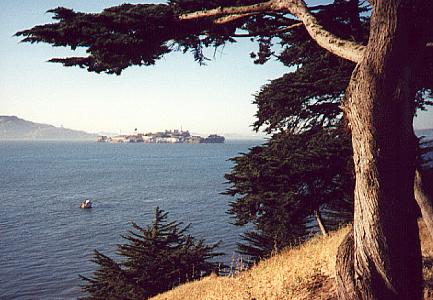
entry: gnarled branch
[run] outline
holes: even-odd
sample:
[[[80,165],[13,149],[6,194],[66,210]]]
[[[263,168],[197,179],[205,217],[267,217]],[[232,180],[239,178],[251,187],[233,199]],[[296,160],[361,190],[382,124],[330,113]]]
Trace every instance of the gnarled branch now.
[[[252,5],[241,6],[225,7],[221,7],[213,9],[193,12],[185,14],[180,15],[179,18],[181,20],[192,20],[204,18],[216,17],[220,17],[228,15],[242,15],[254,13],[260,13],[268,11],[272,11],[281,10],[281,8],[276,5],[276,1],[271,0],[266,2],[261,3]]]
[[[219,18],[214,21],[215,24],[219,24],[220,25],[232,22],[237,20],[240,19],[254,15],[258,14],[256,13],[250,13],[246,14],[237,14],[225,16]]]
[[[221,18],[226,17],[225,24],[230,19],[229,15],[235,15],[234,20],[238,19],[240,15],[246,15],[258,13],[263,13],[279,11],[289,13],[300,19],[309,34],[321,47],[338,56],[356,63],[360,62],[365,51],[365,46],[352,41],[341,39],[325,29],[318,21],[302,0],[272,0],[252,5],[243,6],[223,7],[184,14],[179,16],[179,20],[191,20],[205,18]]]

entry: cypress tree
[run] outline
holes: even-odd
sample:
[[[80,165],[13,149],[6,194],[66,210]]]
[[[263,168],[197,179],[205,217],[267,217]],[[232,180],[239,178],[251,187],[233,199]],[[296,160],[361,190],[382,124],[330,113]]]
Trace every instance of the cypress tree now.
[[[276,54],[280,61],[288,67],[296,67],[296,69],[263,86],[253,102],[257,105],[256,122],[252,125],[256,131],[262,130],[271,135],[270,139],[263,145],[252,148],[249,152],[232,159],[234,166],[231,172],[225,176],[231,186],[225,193],[236,198],[230,203],[229,213],[234,217],[236,225],[252,224],[253,228],[242,235],[243,242],[238,244],[238,252],[248,256],[254,261],[269,256],[272,252],[303,241],[313,233],[319,231],[319,227],[316,216],[322,216],[325,229],[331,229],[352,219],[354,182],[350,133],[345,129],[344,118],[340,107],[354,64],[337,57],[324,50],[311,40],[304,27],[298,27],[281,37],[282,53]],[[334,5],[323,8],[317,14],[317,18],[335,34],[363,42],[367,39],[368,18],[358,17],[366,8],[358,7],[355,2],[344,2],[336,1]],[[262,43],[262,51],[253,54],[257,63],[264,63],[270,58],[265,56],[272,49],[271,44]]]
[[[225,193],[234,196],[235,200],[230,203],[229,213],[233,215],[237,225],[253,224],[254,228],[243,235],[244,243],[240,243],[238,247],[240,253],[250,256],[252,260],[268,257],[273,251],[277,251],[288,245],[292,245],[302,241],[319,228],[316,219],[316,214],[322,214],[324,226],[329,229],[334,228],[340,224],[351,220],[353,208],[353,166],[350,159],[351,149],[348,135],[340,128],[325,129],[321,128],[296,134],[286,132],[274,135],[272,139],[264,145],[252,148],[249,153],[232,159],[235,164],[230,174],[225,174],[231,185]]]
[[[262,42],[260,51],[251,55],[256,59],[255,63],[264,63],[273,55],[288,67],[296,67],[296,69],[263,86],[253,102],[257,105],[256,122],[252,125],[256,131],[263,130],[272,136],[264,145],[253,148],[247,153],[232,159],[235,165],[230,173],[225,176],[231,186],[225,193],[236,198],[230,204],[229,212],[235,219],[235,224],[240,225],[252,224],[253,228],[242,235],[243,242],[238,244],[238,252],[248,256],[254,261],[269,256],[272,252],[303,241],[320,228],[316,216],[323,216],[324,227],[330,230],[353,219],[353,199],[354,177],[350,131],[344,129],[346,125],[341,106],[354,65],[325,51],[310,39],[305,29],[301,26],[282,36],[281,44],[284,50],[277,55],[271,51],[272,44]],[[354,39],[360,42],[366,42],[368,37],[369,18],[361,16],[369,9],[362,7],[358,7],[354,1],[336,1],[334,5],[321,9],[317,14],[317,18],[336,35]],[[420,90],[416,95],[416,106],[421,110],[432,104],[430,90]]]
[[[93,261],[99,266],[91,278],[79,276],[86,282],[82,289],[90,295],[82,299],[145,299],[172,288],[184,282],[195,280],[218,270],[219,264],[211,260],[223,253],[214,252],[218,244],[206,244],[204,240],[197,240],[188,234],[189,226],[182,226],[182,222],[168,221],[168,213],[156,207],[153,223],[145,227],[132,223],[133,230],[122,236],[128,243],[118,245],[117,253],[122,259],[119,263],[96,250]]]

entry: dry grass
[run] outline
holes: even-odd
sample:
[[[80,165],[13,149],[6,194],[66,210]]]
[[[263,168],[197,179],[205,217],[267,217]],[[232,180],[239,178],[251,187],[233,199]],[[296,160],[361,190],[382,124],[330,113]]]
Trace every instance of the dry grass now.
[[[155,300],[194,299],[213,300],[254,300],[271,299],[280,300],[289,299],[293,300],[310,299],[336,299],[335,290],[335,258],[337,249],[350,227],[344,227],[326,237],[315,237],[303,245],[289,249],[267,260],[263,261],[256,266],[233,277],[220,277],[213,275],[194,282],[182,285],[172,290],[151,299]],[[425,299],[433,299],[433,243],[423,223],[420,221],[420,233],[424,265],[425,291]]]

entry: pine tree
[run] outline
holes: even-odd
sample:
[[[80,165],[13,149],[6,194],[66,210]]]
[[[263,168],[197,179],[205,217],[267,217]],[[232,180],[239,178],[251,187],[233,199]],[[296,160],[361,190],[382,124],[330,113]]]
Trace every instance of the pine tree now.
[[[219,264],[211,260],[223,253],[214,252],[218,244],[207,245],[203,240],[197,240],[187,233],[190,225],[183,227],[181,222],[167,220],[168,213],[156,207],[153,223],[144,228],[132,222],[133,229],[126,235],[121,236],[128,242],[118,246],[117,254],[124,260],[117,262],[95,250],[94,262],[98,264],[98,268],[94,273],[92,278],[80,276],[86,283],[82,289],[90,295],[82,299],[145,299],[174,287],[185,282],[195,280],[218,270]]]
[[[88,278],[84,276],[80,275],[80,278],[86,282],[86,284],[82,286],[83,291],[90,295],[81,299],[131,299],[144,298],[143,291],[137,287],[134,283],[129,281],[125,272],[118,263],[109,257],[95,250],[94,257],[92,261],[98,265],[98,269],[94,273],[92,278]]]

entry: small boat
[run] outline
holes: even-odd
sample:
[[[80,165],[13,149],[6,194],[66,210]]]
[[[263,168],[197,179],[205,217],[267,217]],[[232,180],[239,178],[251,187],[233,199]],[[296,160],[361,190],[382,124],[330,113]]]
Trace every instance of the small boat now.
[[[92,202],[89,200],[84,200],[86,201],[82,202],[81,201],[80,208],[87,209],[92,208]]]

